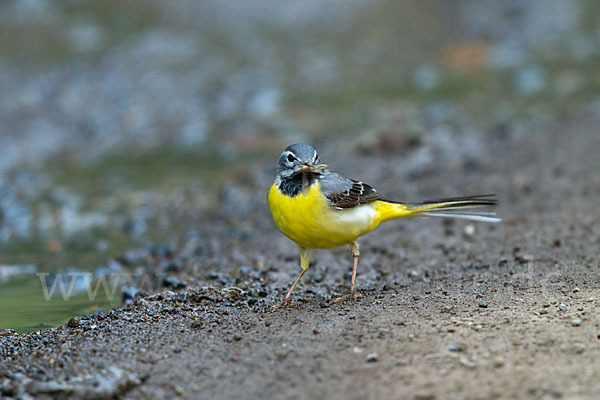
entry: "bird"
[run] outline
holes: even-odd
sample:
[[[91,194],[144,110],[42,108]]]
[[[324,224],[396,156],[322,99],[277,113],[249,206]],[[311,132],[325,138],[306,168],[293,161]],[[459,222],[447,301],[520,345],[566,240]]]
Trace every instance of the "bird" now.
[[[360,252],[357,239],[373,230],[382,222],[405,217],[421,216],[451,217],[486,222],[500,222],[493,212],[476,212],[468,209],[497,205],[496,194],[488,194],[448,198],[408,203],[387,200],[373,187],[361,181],[354,180],[329,170],[328,166],[322,163],[317,151],[310,145],[298,143],[287,147],[278,158],[276,177],[268,192],[268,204],[274,223],[281,232],[299,246],[301,271],[282,302],[273,308],[279,308],[291,304],[292,293],[310,266],[312,249],[331,249],[347,245],[353,258],[353,265],[350,292],[346,295],[333,299],[334,302],[357,298],[355,294],[355,283]]]

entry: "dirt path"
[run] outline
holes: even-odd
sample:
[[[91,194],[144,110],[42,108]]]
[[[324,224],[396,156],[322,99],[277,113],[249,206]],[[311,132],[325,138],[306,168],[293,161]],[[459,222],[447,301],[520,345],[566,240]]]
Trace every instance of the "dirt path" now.
[[[375,151],[349,158],[326,142],[320,156],[336,169],[388,190],[391,197],[410,199],[496,190],[502,202],[499,212],[505,221],[497,225],[472,225],[461,222],[445,223],[438,220],[413,220],[387,224],[363,240],[358,288],[364,297],[355,303],[329,305],[330,296],[347,291],[348,255],[342,251],[318,253],[316,263],[297,291],[298,306],[271,313],[266,308],[280,299],[297,272],[295,248],[271,226],[264,203],[264,191],[272,170],[269,164],[259,175],[240,176],[235,199],[223,198],[224,211],[230,202],[249,201],[225,225],[220,218],[202,226],[204,240],[194,271],[187,279],[188,289],[139,299],[133,306],[82,319],[80,325],[0,338],[0,394],[11,397],[136,398],[366,398],[459,399],[530,398],[600,399],[600,298],[599,279],[600,221],[597,204],[600,193],[600,138],[597,118],[585,117],[561,126],[489,132],[484,137],[462,137],[477,146],[466,155],[430,136],[403,158]],[[433,162],[421,159],[423,153],[433,154]],[[217,269],[222,284],[210,272]]]

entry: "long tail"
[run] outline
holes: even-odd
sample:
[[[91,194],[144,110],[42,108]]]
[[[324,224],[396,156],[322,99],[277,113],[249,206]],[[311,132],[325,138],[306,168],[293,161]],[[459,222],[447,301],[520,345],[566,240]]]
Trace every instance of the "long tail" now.
[[[402,203],[383,201],[377,207],[382,221],[397,218],[413,216],[429,216],[457,218],[485,222],[500,222],[502,219],[495,217],[495,212],[483,211],[470,211],[474,209],[488,208],[498,204],[495,194],[480,195],[450,198],[413,203]]]
[[[466,211],[469,209],[486,208],[494,206],[498,204],[495,194],[480,195],[450,198],[442,199],[411,204],[407,204],[407,209],[415,215],[460,218],[470,220],[486,222],[500,222],[502,219],[495,217],[495,212],[475,211]]]

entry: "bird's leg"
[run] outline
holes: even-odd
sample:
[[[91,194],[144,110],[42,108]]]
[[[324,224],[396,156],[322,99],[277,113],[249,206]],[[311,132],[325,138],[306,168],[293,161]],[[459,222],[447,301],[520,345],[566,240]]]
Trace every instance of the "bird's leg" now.
[[[351,282],[350,293],[346,295],[333,299],[332,302],[335,303],[357,298],[359,296],[355,296],[355,283],[357,271],[358,261],[360,252],[359,251],[359,247],[357,242],[353,242],[349,244],[349,249],[352,254],[353,258],[353,268]]]
[[[289,305],[293,305],[296,303],[291,303],[291,297],[294,290],[304,274],[305,274],[306,270],[303,269],[300,273],[291,287],[288,292],[284,299],[279,305],[273,307],[271,308],[276,309]]]
[[[283,301],[279,305],[271,307],[273,309],[277,309],[291,304],[291,297],[293,292],[303,276],[309,268],[311,256],[310,250],[300,247],[300,265],[302,269],[300,273],[289,290]]]
[[[351,252],[353,257],[353,268],[351,282],[350,295],[353,299],[355,296],[355,283],[357,271],[358,261],[360,252],[359,251],[359,247],[357,242],[352,242],[349,246]]]

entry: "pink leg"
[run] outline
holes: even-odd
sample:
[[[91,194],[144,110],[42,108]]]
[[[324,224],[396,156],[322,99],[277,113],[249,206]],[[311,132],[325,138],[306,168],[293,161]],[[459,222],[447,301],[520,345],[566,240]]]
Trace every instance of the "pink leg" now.
[[[357,270],[359,255],[359,247],[357,242],[353,242],[349,244],[349,248],[353,256],[353,268],[351,282],[350,293],[346,295],[336,298],[332,299],[332,302],[335,303],[341,302],[352,299],[355,299],[359,296],[355,296],[355,285]]]

